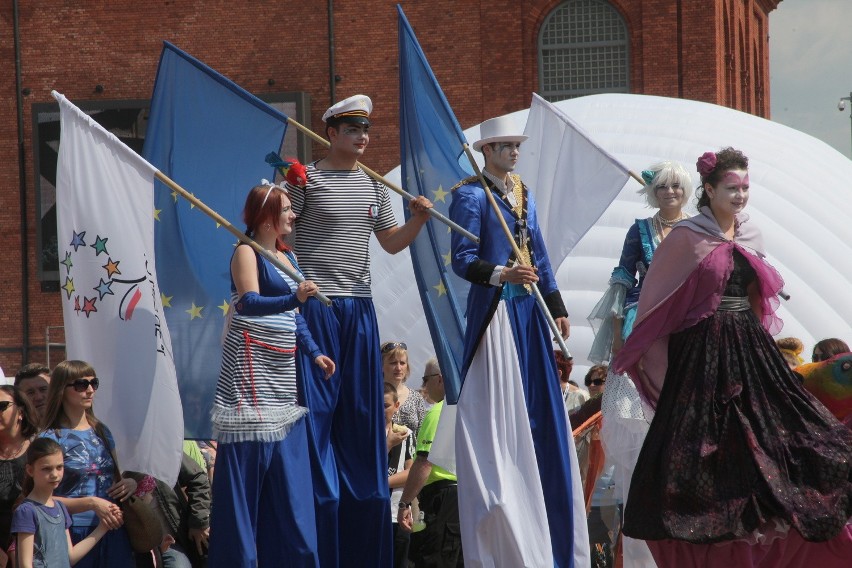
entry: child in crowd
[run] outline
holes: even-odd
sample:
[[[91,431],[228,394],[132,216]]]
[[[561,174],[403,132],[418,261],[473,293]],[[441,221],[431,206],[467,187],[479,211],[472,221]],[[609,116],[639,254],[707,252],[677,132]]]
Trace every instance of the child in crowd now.
[[[386,432],[388,443],[388,465],[389,487],[391,491],[391,514],[394,531],[394,567],[407,567],[407,561],[410,538],[409,532],[400,530],[397,521],[396,514],[402,492],[408,477],[409,470],[413,462],[413,449],[412,436],[406,426],[392,423],[392,418],[400,406],[396,387],[390,383],[384,382],[384,408]]]
[[[73,566],[89,552],[108,530],[102,521],[94,531],[76,545],[72,545],[69,529],[72,523],[71,516],[63,503],[53,499],[53,492],[62,480],[64,471],[64,460],[61,446],[55,441],[45,438],[36,438],[27,449],[26,477],[22,493],[27,497],[14,512],[11,529],[17,536],[17,568],[60,568]]]

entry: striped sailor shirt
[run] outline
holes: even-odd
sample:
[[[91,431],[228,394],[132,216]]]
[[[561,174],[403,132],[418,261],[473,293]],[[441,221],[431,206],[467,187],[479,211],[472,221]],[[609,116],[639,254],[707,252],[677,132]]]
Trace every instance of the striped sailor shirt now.
[[[371,297],[371,289],[369,245],[370,235],[396,226],[387,187],[371,178],[359,168],[355,170],[320,170],[312,163],[307,166],[308,184],[304,189],[288,185],[289,196],[296,216],[294,248],[304,277],[317,283],[322,293],[328,296]]]

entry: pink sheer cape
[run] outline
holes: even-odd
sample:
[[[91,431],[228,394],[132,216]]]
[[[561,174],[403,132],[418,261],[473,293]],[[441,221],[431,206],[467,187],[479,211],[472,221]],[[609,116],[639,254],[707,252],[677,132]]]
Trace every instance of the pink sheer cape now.
[[[760,315],[762,324],[771,335],[781,330],[782,322],[775,314],[778,304],[777,294],[783,288],[783,281],[778,272],[763,259],[762,240],[758,229],[747,225],[748,216],[738,216],[736,236],[733,242],[724,239],[709,209],[702,207],[702,213],[677,225],[658,247],[644,281],[633,331],[613,362],[614,371],[629,374],[641,395],[651,407],[655,409],[666,376],[668,352],[668,337],[693,325],[713,314],[719,306],[726,283],[733,269],[733,248],[739,250],[757,272],[758,294],[752,300],[753,309]]]
[[[655,409],[666,376],[669,336],[691,326],[713,314],[718,307],[727,281],[733,269],[732,249],[740,250],[757,273],[757,293],[751,298],[753,307],[765,329],[773,335],[781,329],[782,322],[775,314],[778,304],[777,295],[784,283],[780,276],[763,258],[763,249],[759,231],[746,225],[747,216],[739,216],[734,242],[725,240],[708,209],[702,208],[702,214],[679,224],[659,246],[644,282],[634,329],[613,363],[614,371],[629,373],[643,398]],[[715,544],[695,544],[674,540],[646,541],[658,565],[715,568],[734,566],[769,568],[849,567],[852,554],[852,525],[847,524],[843,531],[829,542],[806,542],[798,531],[786,527],[764,530],[757,541],[739,540]]]

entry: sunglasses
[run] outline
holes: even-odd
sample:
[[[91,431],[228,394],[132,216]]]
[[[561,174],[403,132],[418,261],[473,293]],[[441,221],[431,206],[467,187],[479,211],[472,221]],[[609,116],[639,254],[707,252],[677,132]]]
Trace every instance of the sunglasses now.
[[[98,390],[99,386],[99,379],[95,377],[89,380],[83,379],[78,379],[66,385],[66,388],[73,387],[76,392],[85,392],[90,385],[94,391]]]
[[[587,383],[586,382],[586,386],[593,386],[591,385],[597,386],[601,386],[605,384],[606,380],[604,379],[594,379]]]
[[[0,401],[0,413],[2,413],[6,411],[11,405],[15,404],[14,401],[10,401],[6,400],[7,401]]]
[[[434,376],[438,376],[441,374],[439,373],[434,373],[432,374],[424,375],[422,378],[422,382],[425,383],[427,382],[429,378]]]
[[[387,342],[381,346],[381,353],[384,354],[389,352],[394,349],[399,348],[404,349],[402,350],[407,350],[407,345],[403,342]]]
[[[835,356],[830,353],[825,353],[821,351],[817,351],[815,350],[812,354],[812,362],[817,362],[828,361]]]

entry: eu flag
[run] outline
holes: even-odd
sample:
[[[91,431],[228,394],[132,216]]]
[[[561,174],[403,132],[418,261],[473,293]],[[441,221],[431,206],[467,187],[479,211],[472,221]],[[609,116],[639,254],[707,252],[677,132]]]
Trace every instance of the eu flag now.
[[[165,41],[152,98],[150,119],[143,154],[149,162],[236,226],[241,225],[241,213],[247,192],[263,178],[274,179],[274,170],[263,161],[269,151],[281,148],[287,126],[286,116],[170,43]],[[164,311],[172,337],[175,364],[184,411],[186,437],[205,439],[213,437],[210,416],[221,359],[221,340],[229,309],[230,291],[229,263],[236,242],[234,236],[158,181],[155,196],[157,269]]]
[[[403,184],[411,194],[427,196],[439,211],[449,216],[450,188],[471,174],[462,150],[465,137],[400,6],[398,6],[399,19],[400,119],[401,162]],[[465,326],[464,312],[469,284],[454,274],[450,266],[450,233],[446,225],[430,222],[420,232],[410,249],[415,276],[436,354],[444,377],[447,403],[456,404],[460,392]]]

